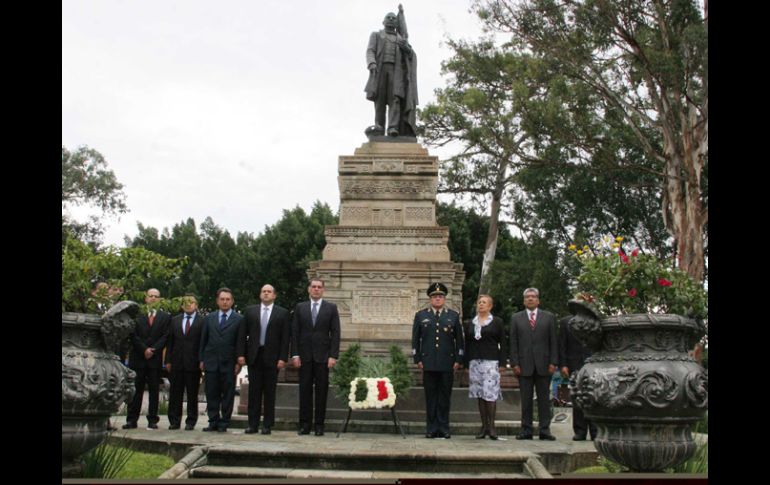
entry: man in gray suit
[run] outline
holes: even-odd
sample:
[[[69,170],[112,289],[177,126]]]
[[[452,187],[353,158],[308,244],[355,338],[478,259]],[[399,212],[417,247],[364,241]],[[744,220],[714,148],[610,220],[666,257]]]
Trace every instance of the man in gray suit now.
[[[205,388],[209,425],[201,431],[214,431],[225,432],[229,424],[233,409],[235,390],[235,376],[240,372],[240,366],[236,360],[236,345],[240,327],[243,323],[243,317],[232,309],[234,302],[232,291],[228,288],[220,288],[217,292],[217,304],[220,310],[210,313],[205,317],[201,335],[200,350],[200,369],[205,372]]]
[[[524,292],[524,303],[526,310],[514,314],[511,319],[510,330],[510,362],[514,372],[519,380],[522,406],[522,431],[515,437],[520,440],[533,439],[533,387],[537,394],[539,422],[539,439],[544,440],[556,440],[550,432],[551,411],[550,407],[549,386],[552,374],[556,371],[558,360],[558,346],[555,317],[552,313],[539,309],[539,291],[535,288],[527,288]]]

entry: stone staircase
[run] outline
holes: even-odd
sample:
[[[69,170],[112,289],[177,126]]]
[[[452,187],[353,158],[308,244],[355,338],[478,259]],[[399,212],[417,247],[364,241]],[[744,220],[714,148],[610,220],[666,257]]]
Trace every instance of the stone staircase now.
[[[221,479],[232,478],[247,478],[251,479],[270,478],[357,479],[435,478],[494,478],[503,479],[526,478],[547,478],[551,477],[532,452],[484,453],[443,453],[410,449],[404,450],[360,450],[353,453],[343,453],[333,449],[262,451],[253,449],[230,447],[210,447],[207,452],[205,458],[189,470],[189,478]]]

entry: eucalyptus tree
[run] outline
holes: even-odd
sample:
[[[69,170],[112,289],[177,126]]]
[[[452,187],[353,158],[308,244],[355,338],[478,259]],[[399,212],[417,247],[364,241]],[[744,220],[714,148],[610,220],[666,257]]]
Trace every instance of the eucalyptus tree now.
[[[707,248],[708,205],[707,184],[708,144],[708,0],[700,4],[691,0],[529,0],[517,1],[495,0],[475,0],[473,7],[490,31],[510,34],[510,43],[519,52],[526,53],[541,61],[555,76],[561,76],[589,91],[601,101],[593,112],[601,112],[606,122],[627,127],[635,137],[645,157],[621,159],[615,165],[615,169],[647,172],[657,177],[661,204],[660,211],[665,227],[673,239],[679,266],[698,281],[704,279]],[[553,140],[557,146],[564,140]]]

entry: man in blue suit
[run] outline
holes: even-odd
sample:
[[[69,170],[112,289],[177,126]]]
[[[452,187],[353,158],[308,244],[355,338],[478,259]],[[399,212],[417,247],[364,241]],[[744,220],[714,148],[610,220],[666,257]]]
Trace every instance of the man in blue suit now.
[[[314,416],[315,420],[315,436],[324,436],[324,425],[329,382],[329,372],[339,358],[340,340],[340,320],[338,310],[335,304],[322,299],[325,287],[323,281],[318,278],[311,278],[308,290],[310,300],[296,304],[291,325],[291,336],[293,365],[300,370],[299,391],[300,395],[299,428],[298,434],[302,435],[309,434]],[[315,404],[315,413],[313,413],[313,400]]]
[[[232,309],[234,302],[232,291],[228,288],[221,288],[216,292],[218,311],[210,313],[205,317],[201,335],[200,350],[200,369],[205,372],[205,388],[209,426],[202,431],[214,431],[225,432],[229,424],[233,409],[235,390],[235,377],[241,369],[236,360],[236,347],[238,334],[244,318]]]

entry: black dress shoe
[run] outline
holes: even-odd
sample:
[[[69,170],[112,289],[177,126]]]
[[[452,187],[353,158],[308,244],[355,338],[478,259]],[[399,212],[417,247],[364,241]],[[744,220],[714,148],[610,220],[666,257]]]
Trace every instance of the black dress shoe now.
[[[225,425],[224,427],[220,427],[216,430],[219,432],[223,433],[227,431],[227,427]]]
[[[324,428],[321,426],[315,428],[315,436],[323,436],[324,434]]]
[[[517,435],[516,434],[516,439],[519,440],[531,440],[533,439],[533,435],[530,433],[522,432]]]
[[[545,433],[541,432],[539,435],[539,439],[542,440],[547,440],[552,441],[556,440],[555,436],[549,433]]]
[[[263,428],[261,432],[262,435],[270,435],[271,433],[271,429],[269,428]]]
[[[306,435],[310,434],[310,430],[308,429],[302,428],[304,429],[300,429],[297,434],[300,435]]]
[[[133,423],[127,423],[122,426],[122,429],[133,429],[137,428],[137,424]]]
[[[149,423],[147,427],[149,429],[158,429],[158,428],[157,424],[153,423]]]
[[[450,433],[446,432],[448,433],[442,433],[442,435],[441,437],[445,439],[450,439],[451,437]]]
[[[203,428],[202,431],[205,432],[210,432],[217,431],[217,428],[218,427],[209,425],[209,426]]]
[[[257,428],[247,427],[244,432],[246,434],[253,434],[257,433]]]
[[[586,436],[584,435],[574,435],[572,438],[573,441],[584,441],[586,440]]]
[[[187,430],[194,430],[195,426],[195,425],[190,424],[186,424],[184,429]]]
[[[180,429],[180,425],[176,424],[178,425],[170,425],[168,429],[171,430],[176,430]]]

